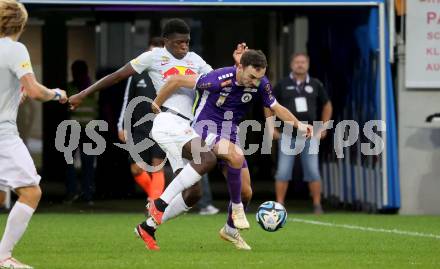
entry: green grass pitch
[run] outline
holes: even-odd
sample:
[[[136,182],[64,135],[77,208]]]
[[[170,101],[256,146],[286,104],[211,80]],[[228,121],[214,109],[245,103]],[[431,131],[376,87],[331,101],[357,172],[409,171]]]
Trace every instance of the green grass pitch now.
[[[35,215],[24,237],[15,250],[15,257],[32,265],[37,269],[99,269],[110,268],[114,269],[201,268],[320,268],[324,269],[333,268],[440,268],[440,217],[393,216],[335,213],[318,217],[305,214],[290,214],[286,227],[274,233],[264,232],[255,221],[253,212],[248,214],[248,218],[251,222],[251,229],[242,233],[247,242],[254,248],[251,252],[237,251],[228,243],[219,238],[218,231],[224,223],[225,215],[207,216],[189,214],[164,224],[157,233],[158,242],[161,247],[161,252],[150,252],[145,249],[142,241],[134,237],[133,228],[143,218],[142,214],[61,214],[41,213]],[[430,234],[432,238],[401,234],[353,229],[291,221],[297,219],[318,221],[324,223],[342,224],[390,230],[396,229],[404,231]],[[0,224],[3,230],[7,215],[3,213],[0,217]]]

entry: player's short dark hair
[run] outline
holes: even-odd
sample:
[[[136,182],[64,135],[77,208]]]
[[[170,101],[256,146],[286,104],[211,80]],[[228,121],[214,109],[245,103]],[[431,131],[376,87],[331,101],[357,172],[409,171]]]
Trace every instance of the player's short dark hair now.
[[[250,49],[243,53],[242,57],[241,58],[240,63],[243,67],[252,66],[257,69],[264,68],[268,67],[267,66],[267,60],[265,54],[260,50],[254,50]]]
[[[309,62],[310,58],[309,55],[307,53],[303,52],[296,52],[292,54],[290,60],[292,61],[296,58],[301,56],[306,58]]]
[[[157,47],[162,47],[164,46],[164,42],[162,37],[152,37],[149,42],[149,48],[150,46]]]
[[[181,19],[175,18],[168,21],[167,21],[163,28],[162,33],[162,37],[166,38],[173,34],[190,34],[190,28],[187,23],[183,20]]]

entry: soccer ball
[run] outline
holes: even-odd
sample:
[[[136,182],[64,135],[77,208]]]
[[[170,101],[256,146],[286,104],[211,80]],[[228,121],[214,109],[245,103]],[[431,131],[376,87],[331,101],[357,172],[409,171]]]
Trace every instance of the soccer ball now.
[[[287,213],[283,205],[279,203],[272,201],[267,201],[260,205],[257,211],[256,216],[257,221],[263,229],[270,232],[274,232],[281,228],[285,225],[287,218]]]

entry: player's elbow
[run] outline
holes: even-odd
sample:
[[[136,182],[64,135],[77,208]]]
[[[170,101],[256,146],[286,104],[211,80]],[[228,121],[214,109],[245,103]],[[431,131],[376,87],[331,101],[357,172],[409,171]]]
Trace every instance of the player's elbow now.
[[[265,107],[263,111],[264,113],[265,118],[267,118],[271,117],[275,115],[273,111],[270,109]]]
[[[41,86],[36,80],[33,74],[25,74],[20,80],[21,84],[23,87],[24,92],[26,93],[29,98],[34,99],[39,99],[41,98],[43,94],[43,90]]]
[[[284,107],[278,104],[276,104],[270,108],[274,115],[276,115],[278,118],[282,118],[282,116],[285,112],[285,110],[283,110]]]
[[[24,88],[25,93],[26,93],[29,98],[38,100],[42,98],[43,94],[43,93],[40,87],[39,88],[37,84],[32,84],[27,87]]]
[[[136,71],[132,68],[130,64],[128,64],[126,65],[114,72],[106,76],[104,79],[107,82],[104,84],[109,85],[114,85],[126,79],[136,73]]]
[[[31,90],[25,89],[25,92],[29,98],[33,99],[37,99],[38,97],[38,95],[35,91]]]
[[[328,113],[332,113],[333,109],[333,107],[331,101],[328,101],[324,106],[324,110],[328,112]]]

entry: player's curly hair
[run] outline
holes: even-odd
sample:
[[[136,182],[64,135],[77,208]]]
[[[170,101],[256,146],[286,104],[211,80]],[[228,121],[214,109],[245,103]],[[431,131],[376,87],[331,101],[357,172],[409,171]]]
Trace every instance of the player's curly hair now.
[[[0,0],[0,36],[11,36],[22,32],[26,24],[28,18],[28,14],[24,6],[20,3],[15,0]]]
[[[170,35],[175,34],[190,34],[190,28],[186,22],[181,19],[175,18],[168,21],[167,21],[163,28],[162,35],[164,38],[168,38]]]
[[[268,67],[267,66],[267,60],[265,54],[260,50],[256,50],[250,49],[246,51],[245,51],[242,56],[240,62],[240,63],[243,67],[252,66],[257,69],[264,68]]]

